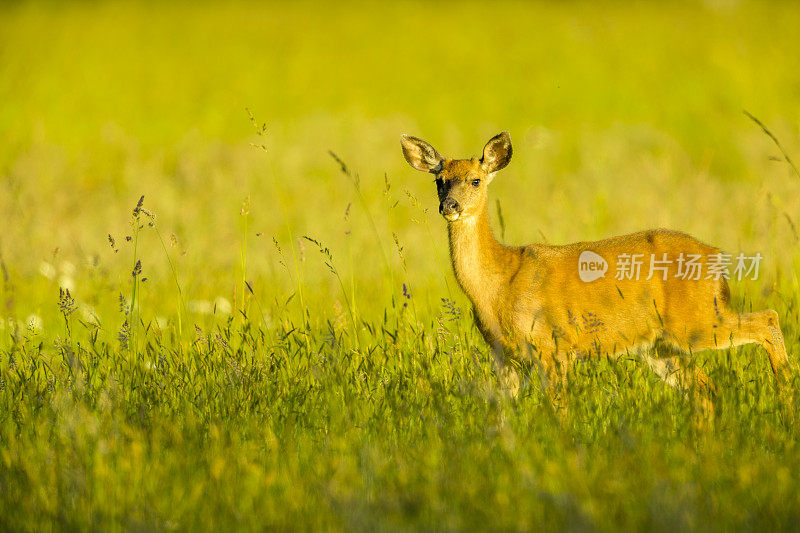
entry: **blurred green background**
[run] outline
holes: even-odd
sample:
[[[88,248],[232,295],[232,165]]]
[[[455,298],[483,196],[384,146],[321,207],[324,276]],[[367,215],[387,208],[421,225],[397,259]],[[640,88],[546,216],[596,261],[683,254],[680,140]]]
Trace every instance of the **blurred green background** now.
[[[415,286],[442,291],[441,270],[448,269],[443,222],[437,217],[435,191],[428,178],[407,167],[398,148],[401,132],[423,137],[449,157],[474,156],[497,131],[510,130],[515,148],[513,163],[492,186],[492,196],[501,202],[508,242],[571,242],[663,225],[684,230],[729,250],[786,251],[786,243],[798,244],[786,216],[797,222],[799,183],[772,143],[741,111],[746,109],[769,125],[791,155],[800,153],[800,55],[794,41],[800,10],[791,2],[630,3],[626,2],[524,3],[282,3],[4,3],[0,20],[0,89],[2,254],[8,267],[21,276],[36,276],[37,267],[59,246],[59,256],[80,268],[94,255],[104,264],[114,260],[105,235],[123,236],[131,208],[142,194],[165,236],[175,232],[187,254],[182,260],[189,292],[204,298],[232,292],[241,241],[240,205],[251,195],[251,230],[265,236],[251,243],[248,258],[252,278],[286,283],[270,238],[288,246],[284,211],[295,237],[308,234],[320,240],[344,260],[346,245],[358,251],[358,279],[367,285],[381,282],[383,255],[397,262],[389,232],[396,232],[408,255]],[[344,213],[357,194],[327,151],[333,150],[359,177],[366,204],[356,202],[347,224]],[[271,157],[249,145],[255,138],[245,107],[267,126],[265,141]],[[408,192],[430,213],[434,241],[417,225]],[[307,280],[323,289],[333,283],[324,268],[305,266]],[[385,176],[391,183],[392,203],[400,202],[387,219],[383,196]],[[145,270],[160,272],[165,262],[155,255],[144,260]],[[364,207],[370,210],[383,242],[369,228]],[[773,267],[786,259],[771,253],[764,264]]]
[[[712,355],[710,372],[720,385],[716,425],[698,427],[691,405],[632,361],[581,366],[567,394],[568,411],[557,414],[533,388],[509,404],[493,393],[490,361],[450,269],[445,229],[431,178],[407,166],[398,144],[402,133],[423,137],[447,157],[476,157],[489,137],[508,129],[514,144],[513,161],[491,184],[494,232],[508,243],[580,241],[662,226],[683,230],[729,251],[763,254],[761,278],[732,287],[736,307],[777,309],[791,356],[799,354],[800,181],[776,145],[742,110],[761,119],[795,161],[800,161],[800,7],[794,2],[701,2],[155,2],[0,2],[0,453],[0,529],[54,525],[69,529],[185,529],[222,527],[430,528],[677,529],[796,528],[798,513],[797,399],[778,400],[761,350],[741,348]],[[142,195],[148,213],[137,239],[130,213]],[[58,307],[59,287],[70,288],[77,315]],[[328,247],[329,259],[303,235]],[[130,275],[141,258],[142,276]]]

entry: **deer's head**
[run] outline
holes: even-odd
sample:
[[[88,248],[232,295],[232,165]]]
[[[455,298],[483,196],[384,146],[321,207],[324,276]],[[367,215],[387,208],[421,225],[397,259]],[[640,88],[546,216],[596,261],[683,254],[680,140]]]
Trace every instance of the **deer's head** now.
[[[428,143],[420,139],[405,135],[400,139],[405,159],[413,168],[434,174],[440,203],[439,212],[450,222],[467,219],[479,213],[484,209],[487,199],[487,185],[492,181],[494,174],[508,164],[513,153],[509,132],[503,132],[492,138],[485,146],[482,157],[469,159],[454,159],[444,158]]]

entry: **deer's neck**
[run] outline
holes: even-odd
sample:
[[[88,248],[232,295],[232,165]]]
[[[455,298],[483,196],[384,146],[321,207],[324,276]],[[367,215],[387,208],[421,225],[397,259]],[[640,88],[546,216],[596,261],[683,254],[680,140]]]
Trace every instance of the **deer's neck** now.
[[[507,272],[514,255],[510,248],[502,245],[494,238],[489,223],[488,208],[484,207],[478,215],[464,219],[459,219],[448,224],[451,259],[457,280],[476,308],[483,313],[491,311],[501,290],[508,279]]]

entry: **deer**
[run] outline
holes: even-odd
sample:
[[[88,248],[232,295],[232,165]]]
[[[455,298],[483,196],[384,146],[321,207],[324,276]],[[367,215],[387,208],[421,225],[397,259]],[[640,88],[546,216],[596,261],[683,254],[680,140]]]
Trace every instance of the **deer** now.
[[[447,223],[450,257],[457,282],[472,304],[475,324],[493,353],[495,372],[511,395],[516,395],[520,384],[515,368],[534,362],[544,384],[573,360],[634,353],[641,357],[660,378],[676,388],[689,382],[714,392],[706,375],[685,363],[691,354],[702,350],[723,349],[754,343],[766,350],[778,388],[787,378],[788,358],[777,312],[771,309],[743,314],[732,309],[726,272],[720,268],[721,250],[680,231],[655,229],[588,242],[557,245],[542,243],[511,247],[498,242],[491,229],[488,211],[488,187],[497,173],[508,165],[513,154],[510,134],[504,131],[489,140],[479,158],[461,159],[444,158],[428,142],[405,134],[400,138],[404,157],[413,169],[433,174],[439,201],[439,211]],[[638,259],[640,275],[633,276],[632,259]],[[656,262],[657,270],[643,273]]]

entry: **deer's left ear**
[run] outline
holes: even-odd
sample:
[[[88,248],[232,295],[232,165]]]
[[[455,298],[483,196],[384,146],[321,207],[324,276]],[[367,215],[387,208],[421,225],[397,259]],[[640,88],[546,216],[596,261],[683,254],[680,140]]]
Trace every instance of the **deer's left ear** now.
[[[408,163],[414,168],[418,170],[435,174],[441,171],[443,158],[432,146],[423,140],[418,138],[406,135],[401,135],[401,144],[404,156]]]
[[[512,148],[510,136],[508,132],[503,132],[490,139],[484,148],[482,157],[480,162],[482,167],[487,173],[491,174],[500,170],[507,166],[511,159],[512,155]]]

